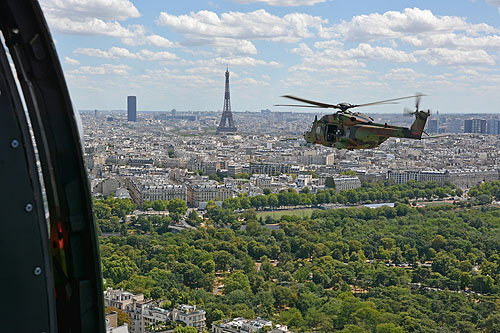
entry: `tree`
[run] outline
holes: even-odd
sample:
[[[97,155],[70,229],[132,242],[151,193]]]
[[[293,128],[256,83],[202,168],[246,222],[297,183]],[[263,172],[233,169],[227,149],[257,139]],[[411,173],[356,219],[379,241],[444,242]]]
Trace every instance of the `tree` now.
[[[164,292],[162,288],[157,286],[151,289],[150,295],[152,299],[157,300],[161,298],[164,294]]]
[[[269,194],[267,197],[267,205],[271,207],[278,207],[279,205],[279,200],[277,195],[275,194]]]
[[[234,178],[237,179],[250,179],[250,175],[247,173],[238,173],[237,175],[236,173]]]
[[[272,291],[275,302],[275,306],[278,307],[283,307],[291,305],[294,301],[293,293],[292,292],[289,288],[277,285]]]
[[[148,200],[146,200],[143,202],[142,209],[144,211],[145,211],[152,208],[152,202]]]
[[[232,257],[230,253],[224,250],[214,252],[215,269],[224,271],[228,268],[230,263],[232,259]]]
[[[200,267],[204,273],[208,274],[209,273],[213,273],[215,270],[215,265],[216,267],[214,260],[208,260],[204,262],[200,265]]]
[[[147,276],[139,275],[134,275],[127,280],[121,282],[119,286],[125,290],[129,291],[135,294],[143,293],[148,298],[150,295],[150,291],[153,287],[155,285],[155,281],[151,277]]]
[[[436,235],[432,241],[431,246],[437,251],[441,250],[444,246],[446,243],[446,239],[441,235]]]
[[[93,207],[94,212],[97,218],[100,219],[109,219],[111,215],[111,208],[107,205],[101,201],[97,200],[94,200]]]
[[[382,324],[378,324],[376,327],[376,333],[403,333],[404,331],[401,327],[396,325],[393,323],[384,323]]]
[[[125,280],[128,280],[134,274],[138,272],[138,268],[136,264],[128,257],[124,256],[120,256],[114,253],[111,257],[105,257],[101,259],[102,265],[103,277],[112,281],[116,284]]]
[[[477,292],[486,294],[490,293],[491,290],[494,284],[494,280],[490,276],[482,275],[477,275],[472,278],[471,285],[472,283],[472,289]]]
[[[202,221],[202,218],[200,217],[199,216],[195,210],[193,210],[188,214],[188,218],[186,220],[187,223],[191,225],[196,227],[200,225]]]
[[[200,288],[203,286],[203,282],[205,275],[197,266],[193,265],[191,265],[191,267],[185,271],[184,276],[184,284],[189,287],[194,288]]]
[[[251,292],[250,285],[247,275],[242,271],[234,271],[229,277],[225,279],[224,284],[224,288],[223,292],[226,296],[227,295],[233,291],[236,290],[241,290],[244,292],[249,293]]]
[[[485,194],[482,194],[477,197],[477,198],[480,205],[483,205],[490,204],[492,200],[490,196]]]
[[[117,313],[117,325],[120,326],[124,324],[125,323],[128,325],[130,325],[130,316],[125,312],[115,307],[106,307],[105,309],[105,313],[108,314],[112,313],[113,312]]]
[[[174,220],[177,221],[184,216],[187,210],[187,206],[185,201],[181,199],[173,199],[168,202],[168,209],[169,213]]]
[[[257,219],[257,215],[255,209],[251,208],[253,209],[248,209],[243,212],[240,216],[246,221],[258,220]]]
[[[290,327],[293,327],[298,328],[303,326],[304,324],[304,320],[300,311],[296,308],[291,308],[288,310],[280,312],[279,316],[280,322],[281,322]]]
[[[178,326],[174,328],[174,333],[197,333],[197,331],[195,327],[190,327]]]
[[[152,208],[156,211],[164,211],[166,210],[166,206],[165,201],[161,200],[156,200],[152,202]]]
[[[251,206],[251,202],[249,198],[245,195],[240,198],[240,204],[242,209],[249,209]]]

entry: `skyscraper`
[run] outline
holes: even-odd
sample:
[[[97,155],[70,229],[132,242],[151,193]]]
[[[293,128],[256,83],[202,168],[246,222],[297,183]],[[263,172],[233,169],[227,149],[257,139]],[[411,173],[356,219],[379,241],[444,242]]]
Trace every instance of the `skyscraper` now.
[[[482,133],[482,134],[486,133],[486,120],[482,119],[469,119],[464,121],[464,132],[467,133]]]
[[[498,119],[490,119],[488,120],[487,121],[487,133],[490,134],[499,134],[499,129],[498,125],[499,121]]]
[[[428,133],[438,133],[438,120],[436,119],[432,119],[428,121],[427,129]]]
[[[137,121],[137,117],[136,96],[128,96],[127,99],[127,109],[128,121]]]

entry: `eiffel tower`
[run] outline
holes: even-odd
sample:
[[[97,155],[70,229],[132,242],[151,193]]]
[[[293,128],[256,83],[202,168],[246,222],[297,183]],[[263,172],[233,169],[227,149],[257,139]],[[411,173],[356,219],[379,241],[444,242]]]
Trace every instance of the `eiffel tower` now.
[[[234,134],[237,130],[234,124],[231,109],[230,99],[229,78],[229,72],[226,68],[225,77],[226,77],[225,82],[225,91],[223,111],[221,120],[215,134]]]

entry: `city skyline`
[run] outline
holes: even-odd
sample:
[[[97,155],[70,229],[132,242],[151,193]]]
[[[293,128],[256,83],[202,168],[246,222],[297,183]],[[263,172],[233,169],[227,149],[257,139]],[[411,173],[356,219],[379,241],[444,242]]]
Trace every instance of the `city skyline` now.
[[[89,1],[75,5],[74,1],[60,2],[45,0],[40,2],[48,19],[76,107],[83,109],[115,109],[124,107],[123,95],[141,95],[141,109],[221,110],[224,69],[228,64],[232,73],[233,111],[266,109],[283,102],[279,95],[292,94],[330,103],[346,102],[361,103],[408,95],[421,91],[429,95],[423,102],[422,107],[449,113],[483,112],[498,113],[500,72],[497,67],[500,47],[500,38],[498,2],[487,0],[454,2],[455,6],[427,1],[418,2],[403,1],[380,3],[365,1],[354,4],[344,1],[300,0],[226,1],[205,3],[193,0],[190,4],[116,0],[105,2]],[[366,112],[397,112],[413,103],[408,101],[397,105],[368,108]]]

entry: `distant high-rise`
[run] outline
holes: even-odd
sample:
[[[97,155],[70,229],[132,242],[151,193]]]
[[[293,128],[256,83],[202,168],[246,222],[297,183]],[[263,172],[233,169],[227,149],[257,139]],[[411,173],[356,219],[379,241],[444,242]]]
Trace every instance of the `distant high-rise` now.
[[[469,119],[464,121],[464,133],[478,133],[485,134],[486,132],[486,120],[482,119]]]
[[[230,134],[232,133],[236,133],[237,130],[234,124],[232,116],[230,100],[229,77],[229,72],[227,68],[224,76],[226,77],[225,82],[225,88],[224,103],[222,117],[218,127],[215,134],[222,134],[226,133]]]
[[[432,119],[428,121],[427,129],[428,133],[438,133],[438,120],[436,119]]]
[[[499,126],[498,128],[499,120],[497,119],[489,119],[487,122],[487,133],[490,134],[499,134]]]
[[[136,101],[137,103],[136,96],[128,96],[127,99],[127,109],[128,121],[137,121],[137,108]]]
[[[461,133],[462,131],[462,121],[458,119],[451,119],[450,123],[449,124],[449,132],[452,133]]]

